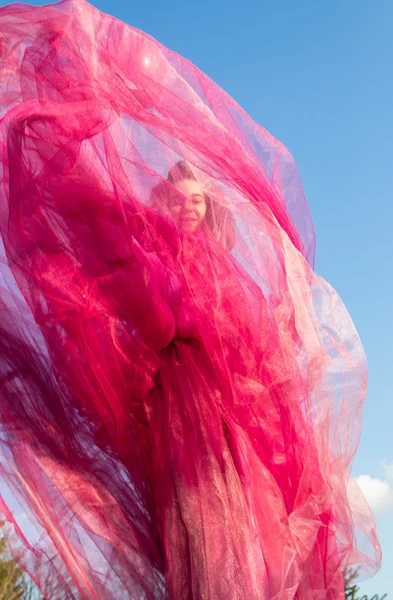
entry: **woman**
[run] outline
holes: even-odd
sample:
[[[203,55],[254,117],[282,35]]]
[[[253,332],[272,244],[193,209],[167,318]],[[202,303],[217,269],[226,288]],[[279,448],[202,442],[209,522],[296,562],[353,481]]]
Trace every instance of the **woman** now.
[[[181,162],[170,170],[168,180],[174,188],[161,184],[160,195],[181,232],[181,249],[176,252],[177,263],[181,267],[170,306],[177,318],[174,338],[161,354],[160,385],[153,390],[149,412],[157,420],[151,423],[151,430],[158,433],[152,460],[160,465],[152,478],[152,489],[165,480],[165,497],[160,486],[156,504],[162,504],[163,528],[171,534],[166,538],[167,581],[174,598],[199,598],[273,598],[296,588],[296,598],[306,598],[314,587],[320,592],[321,580],[330,594],[342,592],[342,576],[338,560],[334,557],[335,543],[328,532],[329,520],[335,517],[329,485],[321,475],[313,428],[301,410],[306,388],[294,359],[297,354],[293,342],[300,343],[296,330],[287,323],[286,356],[281,355],[279,336],[275,323],[270,322],[268,306],[262,293],[225,249],[234,246],[234,231],[226,209],[206,195],[188,164]],[[313,503],[299,520],[296,504],[302,478],[307,479],[307,492]],[[275,510],[266,512],[266,499],[275,506]],[[179,560],[179,548],[183,553],[183,560]],[[301,536],[302,550],[296,539]],[[186,290],[192,291],[189,300]]]
[[[339,297],[312,272],[313,231],[291,156],[271,136],[251,122],[229,97],[191,65],[143,34],[99,13],[82,0],[38,8],[17,6],[0,9],[4,69],[1,115],[3,193],[0,220],[4,249],[3,272],[9,283],[1,292],[2,396],[2,475],[10,490],[10,500],[1,507],[12,527],[6,536],[18,560],[50,598],[49,578],[70,598],[270,599],[343,598],[344,567],[362,563],[371,570],[379,564],[379,550],[371,514],[347,472],[357,441],[359,406],[365,391],[365,365],[360,343]],[[35,528],[23,527],[18,508],[10,509],[15,497]],[[369,547],[357,547],[353,528],[362,530]]]

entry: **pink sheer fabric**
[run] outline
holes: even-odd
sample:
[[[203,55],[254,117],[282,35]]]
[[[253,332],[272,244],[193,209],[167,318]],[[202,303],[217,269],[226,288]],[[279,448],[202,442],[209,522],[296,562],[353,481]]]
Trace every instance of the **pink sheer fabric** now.
[[[228,95],[198,69],[145,34],[97,11],[83,0],[66,1],[40,8],[15,4],[0,9],[1,287],[0,337],[1,509],[7,522],[4,530],[14,555],[48,598],[146,599],[333,600],[343,598],[343,571],[352,564],[369,576],[379,567],[380,555],[373,518],[348,470],[358,443],[367,377],[366,361],[356,331],[338,295],[313,271],[314,237],[312,223],[294,162],[287,150],[245,114]],[[182,221],[175,209],[201,195]],[[198,191],[189,197],[180,184],[185,180]],[[198,202],[206,212],[198,221]]]

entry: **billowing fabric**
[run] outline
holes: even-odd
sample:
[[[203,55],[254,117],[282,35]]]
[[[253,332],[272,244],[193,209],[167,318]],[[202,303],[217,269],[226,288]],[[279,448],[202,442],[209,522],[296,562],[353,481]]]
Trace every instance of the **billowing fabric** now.
[[[254,122],[206,74],[147,35],[97,11],[83,0],[69,0],[41,8],[14,4],[0,9],[0,226],[1,234],[0,387],[1,510],[6,521],[5,534],[15,557],[48,598],[212,600],[342,600],[344,570],[353,565],[369,576],[379,567],[380,555],[374,521],[349,469],[359,438],[368,371],[362,347],[350,318],[335,291],[313,271],[314,232],[295,163],[285,147]]]

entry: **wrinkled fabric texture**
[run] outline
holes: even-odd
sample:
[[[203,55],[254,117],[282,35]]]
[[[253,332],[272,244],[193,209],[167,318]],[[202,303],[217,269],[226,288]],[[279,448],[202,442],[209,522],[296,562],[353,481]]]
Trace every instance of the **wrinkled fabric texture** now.
[[[367,367],[361,343],[340,298],[330,286],[313,272],[314,232],[296,167],[287,149],[253,121],[206,74],[147,35],[97,11],[83,0],[68,0],[40,8],[15,4],[0,9],[0,225],[1,231],[0,330],[0,445],[1,507],[5,534],[14,556],[48,598],[123,599],[343,600],[343,573],[350,565],[366,576],[376,572],[381,558],[374,520],[349,470],[359,440],[362,406],[367,384]],[[175,190],[166,175],[180,160],[186,161],[209,199],[209,221],[190,234],[181,230],[168,209],[168,198]]]

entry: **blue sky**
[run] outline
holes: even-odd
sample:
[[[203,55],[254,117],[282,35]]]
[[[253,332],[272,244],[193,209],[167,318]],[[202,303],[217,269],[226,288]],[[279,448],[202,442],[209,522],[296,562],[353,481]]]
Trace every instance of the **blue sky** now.
[[[174,0],[126,1],[93,0],[95,6],[151,34],[167,46],[188,58],[226,89],[256,121],[260,123],[288,147],[297,161],[313,216],[317,235],[317,271],[335,287],[347,305],[364,344],[369,361],[370,377],[369,392],[365,406],[363,436],[353,470],[355,476],[365,475],[362,481],[376,514],[384,556],[384,564],[379,574],[361,586],[362,593],[393,596],[393,435],[393,349],[393,270],[391,264],[393,257],[393,112],[393,2],[389,0],[331,0],[327,3],[313,0],[249,0],[245,1],[201,0],[197,3]]]

